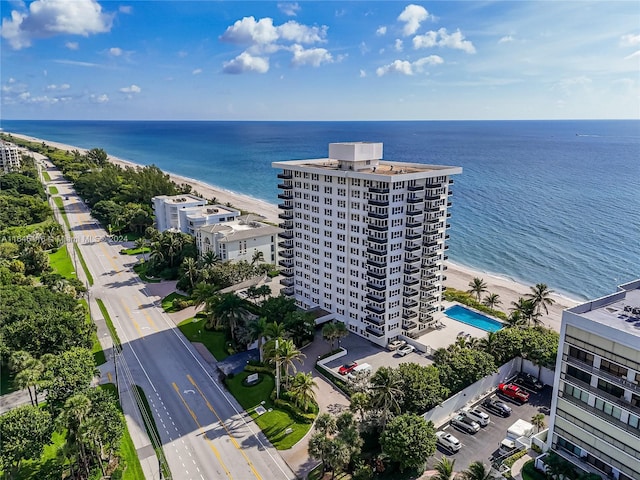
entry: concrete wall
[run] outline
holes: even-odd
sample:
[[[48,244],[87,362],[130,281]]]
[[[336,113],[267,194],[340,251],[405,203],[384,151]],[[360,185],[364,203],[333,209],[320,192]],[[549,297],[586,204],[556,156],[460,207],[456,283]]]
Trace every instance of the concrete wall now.
[[[539,379],[543,384],[548,385],[554,385],[555,370],[550,369],[545,367],[540,368],[540,367],[529,360],[523,359],[522,362],[522,370],[527,373],[528,373],[537,377],[540,375]]]

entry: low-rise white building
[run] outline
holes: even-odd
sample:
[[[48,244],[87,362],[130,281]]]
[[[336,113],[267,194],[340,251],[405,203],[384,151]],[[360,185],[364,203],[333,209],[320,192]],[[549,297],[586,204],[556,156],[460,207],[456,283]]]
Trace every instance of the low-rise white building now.
[[[165,195],[153,197],[152,201],[156,220],[156,227],[160,232],[171,229],[195,236],[196,229],[201,226],[217,224],[231,221],[240,216],[240,211],[222,205],[208,205],[206,200],[190,194],[170,196]]]
[[[19,170],[21,166],[21,158],[20,149],[15,145],[11,143],[7,142],[0,142],[0,172],[7,173]]]
[[[210,251],[214,252],[222,261],[241,260],[252,261],[256,252],[262,252],[262,261],[267,263],[276,264],[278,259],[276,244],[277,235],[284,230],[277,227],[260,222],[262,217],[251,214],[239,217],[235,220],[219,224],[199,226],[196,230],[196,242],[200,255]]]

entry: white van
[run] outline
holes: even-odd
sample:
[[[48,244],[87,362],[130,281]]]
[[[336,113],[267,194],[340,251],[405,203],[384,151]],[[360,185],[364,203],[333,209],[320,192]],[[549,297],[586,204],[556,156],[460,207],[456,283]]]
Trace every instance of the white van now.
[[[370,375],[372,371],[371,365],[367,363],[363,363],[356,366],[346,377],[350,380],[355,380],[356,378]]]

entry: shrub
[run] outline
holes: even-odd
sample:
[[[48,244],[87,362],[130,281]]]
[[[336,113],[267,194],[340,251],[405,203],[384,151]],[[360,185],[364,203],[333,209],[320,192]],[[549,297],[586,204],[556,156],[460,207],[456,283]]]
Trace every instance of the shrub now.
[[[251,364],[251,360],[245,367],[244,370],[248,372],[257,373],[261,373],[266,374],[273,375],[273,369],[270,367],[261,365],[257,365]]]
[[[297,407],[289,402],[282,399],[274,399],[274,405],[280,409],[285,411],[289,413],[296,422],[310,424],[314,422],[316,415],[312,413],[304,413]]]

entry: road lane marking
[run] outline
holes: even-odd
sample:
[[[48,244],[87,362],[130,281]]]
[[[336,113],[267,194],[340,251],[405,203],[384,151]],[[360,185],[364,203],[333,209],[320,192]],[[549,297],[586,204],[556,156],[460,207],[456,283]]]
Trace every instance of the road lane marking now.
[[[109,383],[113,383],[112,376],[110,372],[107,372],[107,378],[108,376]]]
[[[190,382],[199,393],[205,402],[210,411],[215,415],[221,425],[225,430],[230,438],[235,447],[239,450],[247,462],[255,476],[258,480],[262,480],[262,478],[255,468],[253,464],[244,451],[238,443],[226,425],[222,420],[216,411],[210,403],[200,388],[197,384],[193,379],[190,374],[187,374],[187,377]]]
[[[195,414],[181,394],[177,384],[173,381],[172,385],[177,394],[180,398],[184,405],[187,410],[200,430],[203,437],[208,444],[215,455],[218,459],[221,465],[225,471],[230,480],[232,477],[230,472],[227,468],[222,459],[219,452],[208,437],[206,432],[199,422]]]
[[[121,298],[120,301],[134,325],[139,335],[144,340],[144,336],[140,327],[136,320],[134,318],[129,308],[124,302]]]
[[[110,263],[113,268],[114,272],[118,275],[122,272],[119,270],[108,251],[106,249],[102,242],[99,242],[99,245],[103,252],[104,252],[105,256]],[[118,257],[113,257],[113,258],[117,258]]]
[[[160,330],[158,328],[156,325],[153,320],[141,303],[138,307],[139,311],[140,311],[144,314],[146,318],[148,323],[154,328],[156,332]]]

